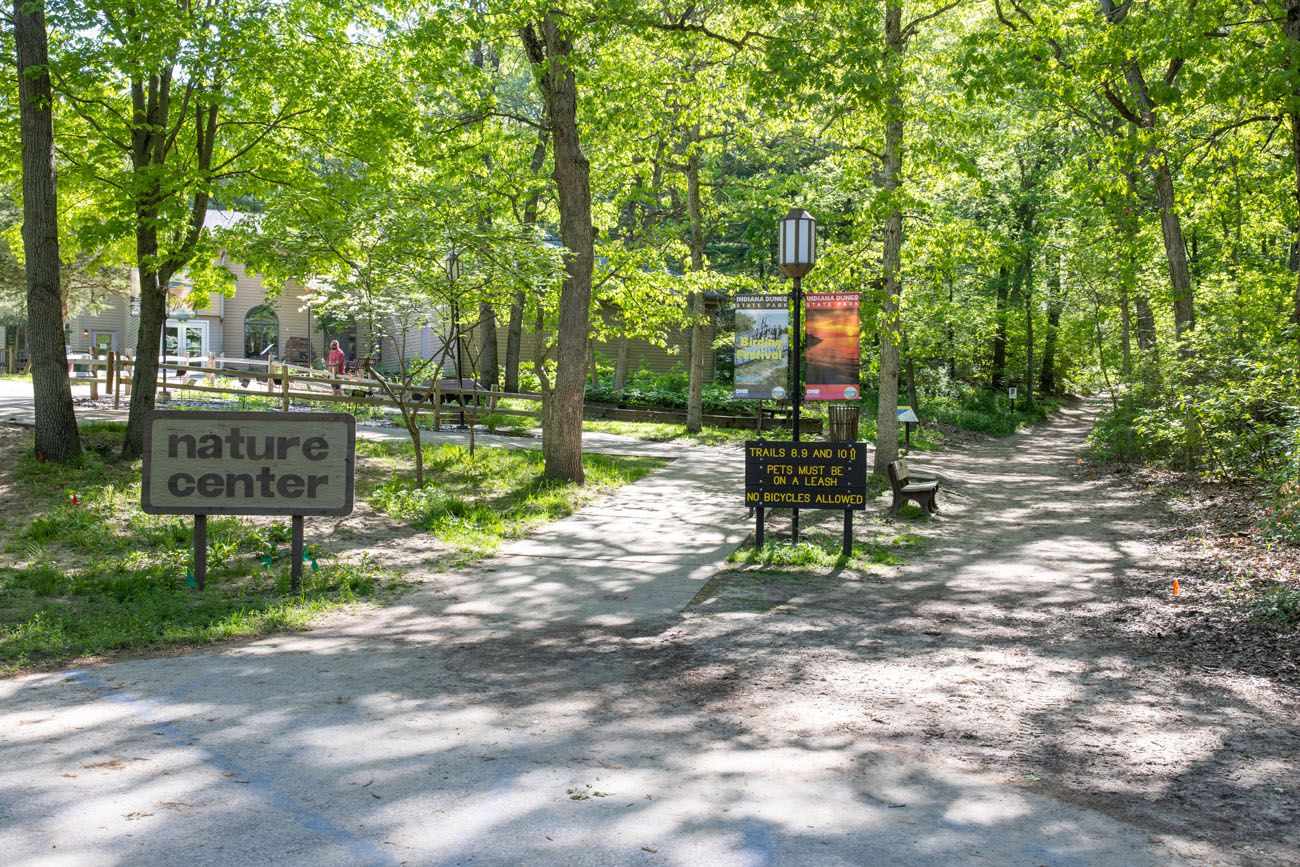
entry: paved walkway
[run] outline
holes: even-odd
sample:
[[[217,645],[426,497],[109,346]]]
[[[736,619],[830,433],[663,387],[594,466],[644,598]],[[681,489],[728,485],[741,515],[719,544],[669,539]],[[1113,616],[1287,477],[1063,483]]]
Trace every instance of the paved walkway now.
[[[825,740],[757,736],[710,714],[707,703],[687,701],[657,674],[666,661],[658,641],[678,623],[677,614],[744,533],[739,456],[684,449],[670,466],[517,544],[441,588],[418,591],[377,613],[337,617],[310,633],[278,636],[162,659],[135,660],[0,681],[0,849],[10,864],[601,865],[1123,864],[1175,863],[1145,832],[1090,811],[1004,785],[989,777],[859,744],[852,733]]]

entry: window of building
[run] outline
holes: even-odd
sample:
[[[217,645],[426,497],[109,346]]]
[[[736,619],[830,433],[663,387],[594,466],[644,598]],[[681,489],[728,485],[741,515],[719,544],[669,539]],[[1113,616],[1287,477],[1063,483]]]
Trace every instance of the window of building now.
[[[246,315],[244,323],[244,348],[246,357],[260,357],[270,348],[273,355],[279,338],[279,326],[277,314],[268,305],[261,305],[250,310]]]

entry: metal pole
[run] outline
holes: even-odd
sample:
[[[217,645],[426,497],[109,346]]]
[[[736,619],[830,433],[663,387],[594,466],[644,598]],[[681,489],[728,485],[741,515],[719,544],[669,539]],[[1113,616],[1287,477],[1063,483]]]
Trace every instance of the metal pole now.
[[[205,590],[207,566],[207,514],[196,514],[194,522],[194,577],[197,587],[201,591]]]
[[[793,442],[797,443],[800,439],[800,408],[802,401],[802,334],[801,311],[803,298],[802,294],[801,277],[795,276],[793,280],[794,309],[793,346],[792,358],[794,367],[792,396],[793,404],[792,420],[793,424]],[[799,544],[799,508],[792,509],[792,544]]]
[[[291,591],[295,593],[300,592],[303,569],[304,531],[304,516],[296,515],[291,517]]]
[[[455,363],[457,382],[458,403],[460,408],[458,426],[465,429],[464,406],[463,379],[461,361],[461,338],[459,324],[459,304],[454,298],[452,303],[453,323],[453,333],[455,344]]]

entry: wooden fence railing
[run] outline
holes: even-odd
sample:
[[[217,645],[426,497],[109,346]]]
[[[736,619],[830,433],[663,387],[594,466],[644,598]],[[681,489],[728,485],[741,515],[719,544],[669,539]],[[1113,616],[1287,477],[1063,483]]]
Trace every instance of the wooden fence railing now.
[[[439,380],[407,385],[361,376],[338,376],[287,363],[262,364],[261,359],[232,359],[228,361],[251,365],[247,368],[215,367],[183,362],[160,362],[157,384],[159,389],[276,399],[284,412],[296,401],[372,406],[401,411],[393,395],[399,393],[418,415],[432,415],[435,429],[449,416],[464,416],[469,423],[478,423],[480,415],[508,415],[540,418],[540,410],[501,406],[502,399],[538,401],[541,395],[462,387]],[[114,398],[114,408],[120,408],[124,394],[129,397],[134,361],[109,352],[102,358],[87,356],[70,359],[72,366],[87,368],[89,374],[74,377],[74,381],[91,386],[91,399],[99,399],[101,387]]]
[[[278,402],[281,411],[288,411],[294,401],[369,406],[402,411],[393,394],[398,392],[417,414],[431,416],[436,431],[447,417],[462,417],[470,424],[478,424],[487,415],[533,417],[540,422],[541,410],[502,405],[504,400],[540,403],[541,395],[534,393],[513,393],[451,384],[465,381],[439,379],[407,385],[363,376],[333,376],[325,372],[285,363],[266,363],[259,359],[215,359],[216,367],[194,364],[177,357],[177,361],[160,362],[157,384],[160,389],[261,398]],[[91,386],[91,399],[99,399],[101,387],[113,397],[114,408],[120,408],[124,394],[129,397],[134,362],[110,352],[103,357],[70,356],[70,366],[86,368],[86,374],[74,375],[74,381]],[[588,409],[600,417],[626,421],[684,422],[684,414],[592,404]],[[755,417],[706,415],[706,424],[737,428],[754,427],[764,430],[790,426],[788,421],[760,415]],[[802,419],[800,429],[813,434],[822,428],[819,419]]]

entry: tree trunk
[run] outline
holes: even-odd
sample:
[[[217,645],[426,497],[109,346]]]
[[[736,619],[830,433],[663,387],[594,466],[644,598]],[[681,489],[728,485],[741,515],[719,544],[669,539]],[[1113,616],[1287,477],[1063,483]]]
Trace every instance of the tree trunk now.
[[[526,299],[523,290],[519,290],[515,294],[510,310],[507,339],[505,366],[505,380],[504,391],[511,393],[517,393],[519,389],[519,367],[521,359],[522,327]],[[546,146],[546,134],[544,130],[539,133],[530,164],[532,174],[535,178],[540,172],[545,162]],[[533,191],[526,202],[523,221],[525,226],[532,226],[536,224],[540,195],[540,191]]]
[[[613,384],[613,389],[620,392],[625,388],[628,373],[629,355],[629,339],[627,333],[626,325],[624,325],[619,338]]]
[[[949,355],[947,361],[949,382],[955,382],[957,377],[956,349],[955,330],[953,323],[954,309],[954,294],[953,281],[950,277],[947,282],[948,288],[947,298],[948,302],[948,308],[947,312],[948,322],[946,337]]]
[[[1148,351],[1156,348],[1156,327],[1154,313],[1148,298],[1143,294],[1139,294],[1135,301],[1137,321],[1138,345],[1140,351]]]
[[[1024,266],[1024,275],[1023,296],[1025,313],[1026,335],[1025,401],[1025,405],[1032,408],[1034,404],[1035,382],[1035,376],[1033,291],[1033,264],[1031,256],[1027,251]]]
[[[1300,0],[1286,0],[1283,33],[1289,43],[1290,56],[1294,57],[1300,42]],[[1300,203],[1300,113],[1292,112],[1290,116],[1291,132],[1291,149],[1295,199]],[[1300,272],[1298,272],[1296,287],[1293,294],[1293,306],[1292,317],[1296,330],[1296,340],[1300,343]],[[1300,247],[1300,223],[1297,227],[1297,246]],[[1300,90],[1296,94],[1300,98]]]
[[[908,404],[914,412],[920,413],[919,397],[917,392],[914,360],[908,344],[906,332],[902,336],[902,350],[904,361],[904,369]]]
[[[1156,194],[1160,207],[1161,224],[1173,293],[1173,304],[1175,320],[1175,333],[1179,346],[1179,351],[1185,355],[1191,350],[1183,341],[1194,325],[1193,293],[1185,243],[1183,238],[1180,219],[1177,212],[1172,175],[1164,154],[1159,153],[1155,177]]]
[[[590,308],[594,255],[589,163],[581,148],[577,116],[577,87],[571,63],[572,41],[560,29],[560,16],[548,12],[542,21],[525,29],[523,38],[543,98],[551,128],[561,239],[569,254],[559,304],[556,377],[543,436],[544,473],[547,477],[582,482],[584,478],[582,455],[582,423],[586,355],[590,334]]]
[[[1059,326],[1062,310],[1060,262],[1059,258],[1049,277],[1047,285],[1047,328],[1045,333],[1041,375],[1040,376],[1040,390],[1046,394],[1056,394],[1058,390],[1056,372],[1056,349]]]
[[[706,349],[704,296],[702,292],[694,292],[690,298],[691,318],[689,384],[686,428],[688,432],[697,433],[702,429],[702,396]],[[695,140],[698,136],[698,127],[688,146],[692,148],[687,157],[688,209],[690,232],[691,269],[698,274],[704,270],[703,232],[699,174],[699,156],[695,146]]]
[[[516,292],[510,310],[508,325],[505,367],[504,392],[516,394],[519,390],[519,370],[521,349],[522,327],[525,299],[524,292],[521,290]]]
[[[885,13],[886,57],[886,120],[884,164],[884,189],[891,206],[883,230],[883,297],[880,315],[880,349],[877,436],[873,473],[887,476],[887,466],[898,458],[898,430],[897,409],[899,361],[901,280],[901,260],[903,220],[898,197],[903,161],[904,116],[902,63],[905,46],[901,23],[902,7],[900,0],[887,0]]]
[[[479,369],[480,381],[486,387],[495,389],[499,385],[498,343],[496,315],[490,303],[480,301],[479,309],[480,319],[480,339]]]
[[[1009,292],[1007,268],[1001,267],[996,282],[996,299],[995,306],[996,328],[992,343],[992,369],[990,377],[990,387],[996,390],[1003,388],[1006,380],[1007,308]]]
[[[22,232],[25,255],[28,342],[35,410],[35,447],[39,459],[67,462],[80,457],[81,447],[70,387],[61,289],[56,176],[53,143],[51,82],[48,72],[48,45],[43,2],[14,0],[14,20],[22,152],[23,221]]]

